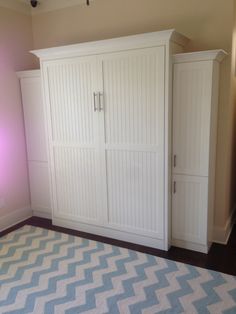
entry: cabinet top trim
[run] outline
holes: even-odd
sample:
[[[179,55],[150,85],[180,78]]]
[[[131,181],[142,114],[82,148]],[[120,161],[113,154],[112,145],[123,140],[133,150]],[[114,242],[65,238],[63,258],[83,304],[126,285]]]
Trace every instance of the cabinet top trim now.
[[[20,71],[16,72],[16,74],[19,79],[28,78],[36,77],[40,77],[40,70],[36,69],[38,70],[32,70]]]
[[[174,42],[183,47],[188,43],[189,39],[183,35],[177,32],[174,29],[168,30],[148,33],[135,35],[116,38],[89,42],[70,45],[45,49],[36,50],[30,51],[36,56],[43,60],[55,59],[57,58],[78,56],[80,55],[99,54],[108,52],[119,51],[127,49],[143,48],[147,47],[160,45],[164,45],[171,41]]]
[[[173,62],[176,63],[181,63],[199,61],[214,61],[222,62],[224,58],[228,55],[228,53],[221,49],[217,50],[201,51],[196,52],[186,53],[177,54],[173,56]]]

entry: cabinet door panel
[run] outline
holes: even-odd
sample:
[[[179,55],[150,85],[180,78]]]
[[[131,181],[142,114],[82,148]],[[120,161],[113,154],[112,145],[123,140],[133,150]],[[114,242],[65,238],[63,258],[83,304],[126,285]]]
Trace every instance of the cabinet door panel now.
[[[31,202],[31,206],[33,210],[34,210],[51,214],[50,188],[49,181],[49,175],[48,164],[44,162],[30,162],[28,163],[29,169],[29,178],[30,186]]]
[[[207,231],[207,208],[208,202],[207,193],[208,179],[202,177],[188,176],[174,175],[173,178],[174,189],[172,199],[172,238],[176,240],[181,240],[194,243],[201,244],[205,244],[207,237],[206,233]]]
[[[107,165],[108,189],[108,209],[109,223],[112,227],[159,238],[163,238],[164,227],[164,70],[165,66],[164,57],[164,47],[158,47],[118,53],[102,56],[102,62],[105,112],[104,114],[106,159]]]
[[[177,174],[197,175],[202,176],[208,176],[209,141],[210,135],[211,86],[212,62],[205,61],[207,62],[197,62],[178,64],[174,64],[173,105],[173,154],[175,157],[173,172]]]
[[[48,114],[51,133],[50,138],[51,170],[53,186],[53,194],[54,216],[89,223],[98,223],[106,215],[105,210],[101,205],[103,197],[100,192],[101,186],[98,181],[102,176],[99,158],[100,158],[98,143],[98,113],[94,111],[94,99],[93,94],[96,90],[97,61],[95,57],[85,57],[83,58],[71,59],[49,63],[46,68],[46,75],[48,82],[48,92],[45,93],[49,95],[48,104]],[[100,215],[98,215],[99,208],[101,208]]]
[[[47,161],[47,153],[45,131],[45,125],[43,111],[43,104],[41,86],[41,78],[39,77],[22,78],[21,81],[22,101],[24,109],[24,118],[26,135],[27,147],[28,160],[33,161]]]

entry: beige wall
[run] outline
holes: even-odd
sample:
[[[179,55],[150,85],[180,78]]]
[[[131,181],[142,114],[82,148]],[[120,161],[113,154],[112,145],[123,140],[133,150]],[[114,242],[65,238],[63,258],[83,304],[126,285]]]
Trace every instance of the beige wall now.
[[[95,0],[90,7],[82,6],[73,7],[33,16],[33,31],[35,48],[40,48],[56,46],[92,40],[96,40],[132,34],[174,28],[188,36],[191,40],[185,50],[190,51],[222,48],[231,54],[233,19],[233,0],[127,0]],[[232,170],[233,162],[232,158],[233,126],[233,104],[230,92],[231,77],[231,56],[222,65],[221,74],[219,116],[217,155],[216,192],[215,213],[215,224],[221,228],[225,225],[235,202],[232,185],[233,181]]]
[[[28,207],[29,203],[28,177],[27,173],[24,130],[20,93],[18,81],[15,74],[15,70],[20,70],[34,67],[33,57],[27,52],[33,47],[32,26],[31,17],[11,10],[0,7],[0,197],[5,197],[6,207],[0,210],[0,220],[5,215],[9,214],[15,210]]]

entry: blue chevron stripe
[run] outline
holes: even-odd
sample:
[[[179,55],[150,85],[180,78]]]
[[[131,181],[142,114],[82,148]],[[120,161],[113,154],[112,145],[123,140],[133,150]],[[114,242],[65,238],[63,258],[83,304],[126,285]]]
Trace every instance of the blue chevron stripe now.
[[[34,267],[37,267],[42,266],[43,262],[45,258],[53,255],[57,252],[60,246],[56,244],[53,248],[53,250],[46,253],[40,251],[44,250],[48,243],[52,242],[57,241],[62,238],[60,233],[55,233],[53,237],[47,239],[41,240],[38,247],[34,248],[24,252],[19,260],[15,260],[10,264],[6,264],[6,269],[5,273],[7,273],[11,265],[26,261],[30,258],[30,255],[34,252],[42,252],[37,257],[35,262],[24,266],[18,267],[18,268],[14,276],[10,278],[1,281],[2,284],[5,284],[20,280],[23,276],[25,271]],[[68,240],[61,243],[59,244],[61,245],[65,245],[70,243],[68,238]]]
[[[71,308],[71,309],[66,311],[66,314],[82,313],[82,312],[91,310],[92,309],[96,308],[96,301],[95,297],[96,293],[99,293],[107,291],[113,288],[112,279],[115,277],[117,277],[127,273],[127,271],[125,267],[125,264],[137,260],[137,253],[133,251],[128,251],[129,253],[129,257],[126,257],[117,261],[116,262],[117,270],[113,272],[110,272],[104,275],[103,276],[103,285],[100,286],[94,289],[93,289],[86,291],[86,303],[78,307]],[[96,269],[94,270],[103,269],[107,267],[107,263],[104,258],[103,260],[104,264],[103,263],[100,267],[96,267]],[[91,273],[90,272],[88,273],[89,277],[89,282],[93,282],[93,278]],[[114,250],[116,251],[115,256],[118,255],[117,248],[113,247]],[[75,285],[78,286],[78,283]],[[113,256],[115,255],[110,255]]]
[[[219,286],[225,283],[226,282],[220,273],[219,273],[212,271],[209,270],[209,272],[213,278],[213,279],[205,283],[201,284],[202,289],[204,290],[207,296],[203,298],[200,300],[194,302],[194,305],[198,312],[199,313],[210,313],[207,308],[208,305],[214,304],[220,301],[221,300],[214,290],[214,288]]]
[[[180,286],[179,290],[172,292],[168,294],[168,299],[171,305],[171,308],[176,308],[174,309],[178,312],[176,313],[182,313],[184,310],[179,300],[182,297],[188,295],[189,295],[194,292],[188,282],[189,281],[193,279],[198,278],[200,275],[196,268],[188,265],[186,265],[187,269],[188,269],[189,273],[182,276],[177,277],[176,279],[178,282]]]
[[[79,239],[73,236],[63,235],[56,232],[33,227],[24,227],[12,234],[8,241],[6,237],[0,238],[0,247],[3,251],[5,245],[9,248],[2,253],[2,264],[0,258],[0,296],[8,284],[12,285],[4,300],[0,301],[0,314],[18,314],[35,313],[35,308],[38,298],[40,298],[40,312],[47,314],[56,314],[56,308],[63,304],[67,304],[66,314],[75,314],[95,310],[95,312],[102,313],[100,306],[107,305],[107,314],[120,314],[119,305],[121,300],[124,304],[135,298],[137,302],[129,306],[129,313],[138,314],[151,308],[155,310],[155,306],[161,306],[157,297],[159,292],[165,295],[170,305],[169,309],[158,309],[157,313],[188,313],[181,301],[182,297],[188,298],[199,291],[205,291],[206,296],[199,295],[199,299],[191,304],[199,314],[209,313],[208,305],[217,305],[225,307],[230,307],[223,298],[227,293],[227,298],[231,298],[232,305],[224,314],[236,314],[236,278],[231,276],[225,276],[219,273],[207,270],[199,270],[199,268],[187,265],[181,268],[179,263],[167,260],[163,264],[163,259],[140,253],[84,239]],[[197,278],[203,279],[204,283],[200,284],[196,291],[191,290],[191,282]],[[24,303],[19,303],[19,291],[26,292]],[[148,283],[147,273],[149,269],[153,275],[152,282]],[[129,267],[133,268],[135,272],[131,277],[128,273]],[[83,293],[83,303],[78,292],[79,287]],[[122,292],[115,291],[115,287],[122,288]],[[158,269],[159,263],[164,265],[162,269]],[[224,285],[230,277],[230,285]],[[11,274],[11,266],[14,266],[14,273]],[[34,253],[34,261],[29,261]],[[172,292],[168,292],[173,282]],[[64,283],[66,288],[59,289]],[[123,279],[125,275],[129,275],[128,279]],[[48,295],[53,300],[47,301]],[[210,273],[211,280],[204,279],[209,277]],[[137,287],[142,290],[137,293]],[[97,299],[102,297],[102,303]],[[3,261],[6,257],[9,262]],[[28,278],[30,272],[32,278]],[[178,270],[178,276],[174,275]],[[231,285],[235,281],[235,287]],[[30,288],[37,290],[32,292]],[[179,285],[175,286],[176,280]],[[110,266],[112,262],[112,270]]]
[[[34,308],[35,301],[37,297],[47,296],[50,293],[56,292],[56,283],[61,280],[70,278],[70,276],[73,277],[70,273],[70,266],[69,268],[69,272],[66,274],[60,276],[56,276],[52,278],[50,278],[48,288],[31,294],[28,296],[24,308],[14,311],[6,312],[9,314],[16,314],[20,313],[17,311],[21,311],[24,313],[32,313],[32,312]],[[26,285],[23,289],[27,289],[28,288],[37,286],[41,276],[54,271],[58,270],[59,264],[61,262],[68,259],[74,258],[76,250],[81,249],[88,246],[88,240],[85,240],[81,245],[73,247],[68,249],[68,251],[66,255],[59,258],[53,260],[50,268],[38,272],[33,275],[31,283]],[[71,239],[67,242],[70,243]],[[48,312],[46,313],[50,313],[52,312]]]
[[[25,240],[25,243],[23,243],[19,245],[15,245],[9,248],[9,249],[6,254],[0,255],[0,259],[4,258],[8,258],[13,256],[16,252],[16,251],[21,249],[22,248],[28,247],[32,245],[34,239],[38,239],[39,235],[37,233],[35,236],[33,232],[31,236],[30,234]],[[47,236],[48,232],[46,229],[42,229],[41,233],[43,234],[40,236]]]
[[[26,284],[17,286],[11,289],[10,291],[7,299],[1,302],[0,301],[0,306],[6,305],[10,304],[15,301],[18,292],[24,289],[26,289],[32,287],[37,286],[38,283],[40,279],[40,276],[44,274],[49,273],[57,269],[58,269],[57,264],[59,263],[60,259],[57,258],[52,260],[52,265],[48,268],[34,273],[31,279],[31,282]],[[53,250],[53,251],[46,254],[41,254],[33,265],[37,267],[42,266],[43,260],[46,256],[54,255],[59,253],[60,251],[60,247],[64,244],[70,244],[71,242],[71,238],[73,237],[67,237],[69,238],[65,241],[58,244],[58,243],[54,245]],[[25,269],[30,269],[31,267],[26,266]],[[59,235],[55,235],[55,237],[61,237],[60,234]]]
[[[36,227],[30,226],[30,230],[26,230],[25,232],[25,228],[22,228],[14,232],[13,238],[6,240],[9,235],[9,234],[5,236],[4,235],[1,239],[0,246],[0,251],[2,250],[4,245],[14,244],[18,242],[22,236],[27,235],[28,233],[28,235],[32,232],[34,232],[34,228]]]
[[[167,279],[166,280],[166,275],[173,273],[178,270],[176,263],[169,260],[165,260],[166,264],[167,264],[166,268],[165,268],[160,271],[155,272],[156,277],[157,279],[157,283],[144,288],[144,291],[146,295],[146,300],[144,301],[138,302],[135,304],[130,306],[131,313],[142,313],[142,310],[149,308],[159,303],[158,299],[156,297],[156,291],[159,290],[163,289],[169,286],[169,283]]]
[[[48,313],[52,312],[53,308],[57,305],[69,302],[70,301],[74,301],[76,297],[76,287],[85,285],[93,282],[93,272],[100,269],[101,270],[107,268],[108,265],[106,259],[110,257],[120,256],[120,251],[119,249],[114,247],[111,253],[105,254],[106,255],[100,257],[99,260],[100,260],[100,264],[96,266],[89,269],[86,269],[84,273],[85,278],[83,280],[79,280],[67,286],[67,294],[64,298],[49,302],[46,306],[45,308]],[[91,260],[91,254],[95,252],[90,251],[89,256],[86,251],[86,254],[85,259],[79,263],[75,264],[73,264],[73,269],[75,273],[75,271],[76,267],[80,266],[78,264],[82,265],[90,262]],[[101,242],[96,252],[101,252],[104,246]],[[106,286],[109,290],[107,283],[106,282]],[[77,314],[78,312],[76,308]]]

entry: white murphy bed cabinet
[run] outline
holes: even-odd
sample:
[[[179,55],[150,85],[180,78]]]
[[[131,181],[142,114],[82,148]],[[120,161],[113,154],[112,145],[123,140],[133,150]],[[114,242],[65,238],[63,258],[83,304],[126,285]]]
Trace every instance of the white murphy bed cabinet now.
[[[46,142],[45,130],[44,126],[43,105],[40,70],[34,70],[32,71],[26,71],[18,72],[17,75],[19,77],[21,90],[24,116],[27,149],[28,165],[31,201],[31,207],[34,215],[47,218],[51,218],[50,190],[48,164]]]
[[[40,58],[48,147],[51,184],[51,194],[54,224],[96,234],[167,250],[172,243],[186,246],[186,239],[182,238],[188,234],[188,226],[183,224],[181,215],[188,215],[187,209],[178,208],[181,202],[175,198],[179,192],[179,173],[172,175],[172,86],[173,54],[181,52],[188,40],[177,32],[170,30],[96,42],[32,51]],[[197,189],[191,189],[190,194],[197,205],[191,208],[194,216],[200,213],[203,220],[209,209],[204,203],[208,197],[207,185],[202,184],[202,204],[197,198]],[[207,249],[207,238],[202,244],[202,238],[192,237],[189,244],[196,243],[191,248],[198,250]],[[172,182],[175,182],[175,192],[172,211],[179,210],[179,214],[173,214],[171,219]],[[213,77],[216,73],[213,88],[217,89],[217,74],[214,69],[207,85],[212,85]],[[197,90],[202,82],[195,79],[192,82],[192,89],[196,85]],[[176,220],[177,227],[171,230],[171,220]],[[204,221],[194,219],[191,223],[202,225]],[[184,196],[186,197],[185,185],[181,184]],[[210,128],[210,120],[204,119]],[[214,152],[215,143],[213,140],[212,148]],[[204,147],[205,155],[209,151]],[[213,99],[216,106],[218,99]],[[194,138],[192,144],[198,140]]]

